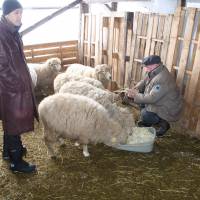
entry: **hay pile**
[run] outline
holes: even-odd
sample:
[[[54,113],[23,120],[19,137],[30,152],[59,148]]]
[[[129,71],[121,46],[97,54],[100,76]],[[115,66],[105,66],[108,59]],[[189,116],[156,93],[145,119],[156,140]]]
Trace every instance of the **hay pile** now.
[[[200,150],[199,141],[190,139],[172,132],[169,133],[165,138],[157,140],[154,152],[149,154],[145,154],[121,151],[103,145],[89,146],[91,154],[91,158],[84,158],[82,155],[82,150],[75,147],[71,141],[66,141],[66,146],[60,149],[60,157],[56,160],[49,159],[47,155],[47,150],[42,139],[42,127],[36,123],[35,134],[30,134],[24,135],[23,140],[28,149],[28,155],[26,159],[36,164],[38,169],[37,173],[32,175],[16,174],[11,173],[8,169],[8,163],[0,159],[0,188],[0,199],[3,200],[64,200],[68,199],[73,200],[121,200],[160,199],[164,200],[175,199],[200,199],[200,191],[199,187],[200,183],[199,171],[200,167]],[[2,148],[2,130],[0,143]]]

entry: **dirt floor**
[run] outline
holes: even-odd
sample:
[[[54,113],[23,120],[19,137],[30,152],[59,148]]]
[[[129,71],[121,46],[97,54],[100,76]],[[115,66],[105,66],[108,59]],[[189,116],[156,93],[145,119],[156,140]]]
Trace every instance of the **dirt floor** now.
[[[42,127],[36,123],[36,128],[35,133],[28,134],[23,137],[24,143],[28,149],[28,154],[26,160],[36,164],[38,169],[37,173],[28,175],[20,174],[14,174],[8,170],[8,163],[0,159],[0,165],[1,169],[0,178],[0,200],[68,200],[141,200],[180,200],[187,200],[200,199],[200,141],[195,139],[191,139],[186,136],[178,134],[172,130],[163,138],[156,140],[154,152],[146,154],[121,151],[101,144],[88,146],[92,157],[87,158],[83,157],[81,149],[74,146],[72,142],[66,140],[66,146],[59,149],[60,157],[56,160],[52,160],[48,157],[47,150],[42,138]],[[2,129],[1,134],[0,148],[2,149]]]

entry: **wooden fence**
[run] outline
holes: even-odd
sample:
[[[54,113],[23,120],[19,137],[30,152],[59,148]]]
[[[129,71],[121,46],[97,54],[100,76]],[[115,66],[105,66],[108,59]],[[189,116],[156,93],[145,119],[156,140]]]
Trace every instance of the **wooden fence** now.
[[[200,138],[200,10],[195,8],[178,8],[173,15],[163,15],[152,13],[148,14],[139,12],[133,13],[115,14],[115,13],[110,16],[106,16],[86,14],[83,18],[82,37],[81,39],[82,49],[80,57],[83,63],[89,65],[94,65],[102,63],[108,63],[112,68],[113,81],[114,79],[122,87],[130,87],[143,78],[143,71],[141,67],[141,62],[143,57],[153,54],[160,55],[163,62],[174,76],[183,96],[185,100],[185,105],[183,117],[181,121],[182,125]]]
[[[69,41],[59,42],[40,44],[32,45],[28,45],[24,47],[24,50],[26,58],[28,63],[39,63],[44,62],[48,59],[50,58],[57,57],[61,59],[62,65],[64,68],[69,64],[73,63],[77,63],[79,59],[78,56],[78,41],[74,40],[75,41]]]

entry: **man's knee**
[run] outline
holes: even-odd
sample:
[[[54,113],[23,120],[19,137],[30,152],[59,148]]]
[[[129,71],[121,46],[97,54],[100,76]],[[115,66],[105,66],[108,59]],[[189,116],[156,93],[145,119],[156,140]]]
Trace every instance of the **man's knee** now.
[[[143,122],[147,123],[152,125],[158,123],[160,120],[159,116],[155,113],[151,112],[149,112],[145,109],[142,109],[141,114],[141,118]]]

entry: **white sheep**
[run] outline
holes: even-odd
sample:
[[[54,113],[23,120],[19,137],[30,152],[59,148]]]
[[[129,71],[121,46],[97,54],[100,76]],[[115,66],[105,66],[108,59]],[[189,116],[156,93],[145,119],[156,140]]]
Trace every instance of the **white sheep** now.
[[[28,68],[32,81],[34,89],[35,88],[37,84],[37,74],[33,66],[33,64],[28,64],[28,66],[27,64]]]
[[[83,156],[90,156],[87,148],[87,144],[92,143],[104,143],[109,145],[121,143],[126,143],[128,135],[122,128],[119,123],[110,118],[108,112],[102,105],[88,97],[66,93],[64,94],[58,93],[47,97],[43,99],[39,105],[38,109],[40,118],[44,127],[44,139],[48,149],[49,154],[53,157],[55,156],[54,146],[57,142],[61,141],[66,138],[74,139],[83,145]]]
[[[115,94],[107,90],[103,90],[99,88],[97,88],[87,83],[76,81],[72,81],[64,84],[61,88],[59,92],[62,93],[69,93],[87,96],[87,97],[91,98],[101,104],[107,109],[110,116],[112,118],[120,123],[120,124],[127,132],[132,133],[132,129],[135,125],[133,114],[128,108],[124,108],[120,107],[113,103],[118,99],[118,95]]]
[[[69,93],[83,95],[93,99],[100,103],[106,107],[107,104],[113,103],[120,97],[114,93],[111,92],[107,90],[102,90],[104,89],[97,88],[88,83],[76,81],[71,81],[66,83],[60,88],[59,93]]]
[[[87,77],[79,76],[67,73],[62,73],[58,74],[54,80],[54,91],[55,93],[59,92],[60,89],[63,84],[70,81],[76,81],[85,82],[90,84],[96,87],[103,89],[105,89],[101,82],[95,79]]]
[[[45,63],[41,64],[39,64],[36,66],[34,68],[37,74],[37,87],[41,87],[49,86],[49,85],[53,86],[53,82],[55,78],[58,74],[61,69],[61,60],[58,58],[50,58],[52,59],[48,59]]]
[[[94,67],[95,68],[89,66],[85,66],[81,64],[72,64],[67,68],[66,73],[81,76],[93,78],[98,80],[101,81],[105,88],[107,87],[109,81],[111,81],[111,68],[106,64],[98,65]]]

